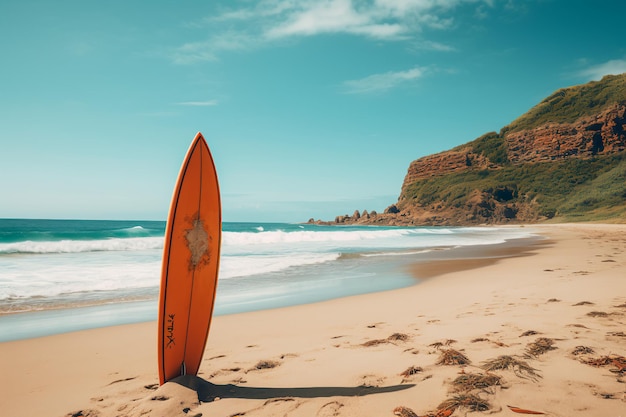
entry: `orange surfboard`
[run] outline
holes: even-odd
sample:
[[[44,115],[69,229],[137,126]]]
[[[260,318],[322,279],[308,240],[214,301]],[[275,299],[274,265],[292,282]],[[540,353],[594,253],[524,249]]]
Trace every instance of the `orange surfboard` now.
[[[201,133],[198,133],[191,144],[181,168],[173,195],[166,228],[160,291],[158,334],[158,362],[160,383],[163,384],[171,379],[184,374],[196,375],[202,359],[212,318],[218,275],[221,238],[221,208],[219,186],[215,168],[208,146]]]

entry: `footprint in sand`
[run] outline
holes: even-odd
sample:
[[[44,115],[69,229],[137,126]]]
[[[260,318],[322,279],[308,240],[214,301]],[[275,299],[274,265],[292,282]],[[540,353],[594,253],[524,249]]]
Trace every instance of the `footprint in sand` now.
[[[79,411],[67,414],[67,417],[99,417],[99,412],[95,410],[81,410]]]
[[[379,387],[383,385],[385,381],[386,378],[372,374],[368,374],[361,377],[359,385],[362,387]]]
[[[209,357],[211,358],[206,358],[203,360],[208,361],[224,358],[227,356],[225,355],[216,355],[218,356]]]
[[[125,382],[133,380],[137,378],[137,376],[133,376],[135,377],[130,377],[122,379],[116,380],[108,384],[109,385],[117,384],[118,383]]]
[[[344,407],[344,405],[337,401],[332,401],[322,406],[317,412],[316,416],[321,417],[335,417],[340,415],[340,409]]]

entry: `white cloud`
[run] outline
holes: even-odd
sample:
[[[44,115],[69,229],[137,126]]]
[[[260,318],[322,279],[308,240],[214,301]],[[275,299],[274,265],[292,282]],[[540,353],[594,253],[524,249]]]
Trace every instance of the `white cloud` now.
[[[600,80],[603,76],[608,75],[614,75],[621,74],[626,72],[626,59],[618,59],[616,60],[611,60],[604,63],[592,66],[583,70],[579,72],[579,75],[589,80]]]
[[[377,22],[371,10],[356,10],[351,0],[327,0],[322,2],[318,2],[307,8],[296,11],[290,15],[286,21],[281,23],[267,31],[267,37],[272,38],[277,38],[295,35],[313,35],[325,33],[346,33],[357,34],[377,38],[392,38],[398,36],[404,29],[402,25],[398,23]]]
[[[209,100],[205,101],[192,101],[182,102],[176,103],[176,105],[183,106],[204,107],[209,106],[215,106],[219,103],[218,102],[217,100]]]
[[[346,88],[346,92],[352,94],[358,94],[382,92],[389,90],[403,84],[409,83],[421,78],[426,74],[427,69],[423,67],[415,67],[405,71],[388,72],[379,74],[375,74],[356,80],[351,80],[344,82],[344,87]]]
[[[232,9],[223,9],[221,13],[202,19],[202,24],[209,33],[203,41],[187,43],[176,49],[171,55],[174,62],[180,64],[190,64],[205,61],[217,60],[219,55],[224,51],[247,50],[273,44],[278,41],[286,39],[327,34],[345,34],[363,37],[379,41],[402,41],[416,38],[416,34],[423,34],[426,29],[439,30],[449,30],[455,23],[452,12],[457,8],[467,4],[474,5],[484,14],[485,7],[493,7],[493,0],[262,0],[250,7]],[[423,40],[433,46],[432,50],[448,50],[452,49],[434,41]]]
[[[171,56],[172,61],[176,64],[184,65],[207,61],[216,61],[217,58],[210,42],[207,41],[203,42],[196,42],[184,44],[176,49]]]
[[[437,42],[426,40],[422,41],[417,41],[412,44],[410,49],[417,51],[424,50],[439,51],[446,52],[455,51],[456,49],[452,46]]]

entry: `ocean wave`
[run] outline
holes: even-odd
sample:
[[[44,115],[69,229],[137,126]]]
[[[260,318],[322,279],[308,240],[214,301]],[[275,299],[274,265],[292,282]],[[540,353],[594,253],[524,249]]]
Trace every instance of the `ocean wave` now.
[[[340,257],[340,253],[297,253],[286,256],[275,255],[237,256],[223,256],[220,262],[220,266],[219,279],[225,279],[279,272],[294,267],[319,264],[336,260]]]
[[[391,256],[395,256],[416,255],[431,252],[435,250],[442,250],[445,248],[435,248],[431,249],[412,250],[396,251],[379,252],[371,253],[365,253],[360,256],[367,257],[376,257]]]
[[[16,264],[7,263],[8,269],[0,278],[0,302],[24,298],[67,296],[71,294],[81,294],[82,298],[89,297],[89,294],[105,291],[114,291],[158,287],[160,280],[160,270],[161,264],[159,259],[146,259],[142,262],[135,262],[131,259],[117,259],[109,257],[97,260],[72,257],[69,263],[66,258],[59,261],[40,261],[31,262],[19,268],[15,268]]]
[[[106,251],[132,251],[156,249],[162,249],[164,242],[163,237],[138,237],[134,238],[114,238],[99,240],[71,240],[49,241],[24,241],[4,244],[0,244],[0,254],[42,254],[65,253],[76,253]]]
[[[306,243],[311,242],[315,243],[330,242],[353,242],[400,237],[418,233],[420,232],[413,229],[385,229],[381,230],[364,230],[310,231],[296,231],[288,232],[280,230],[255,232],[223,232],[223,245],[228,246],[251,245],[263,245],[277,243]]]

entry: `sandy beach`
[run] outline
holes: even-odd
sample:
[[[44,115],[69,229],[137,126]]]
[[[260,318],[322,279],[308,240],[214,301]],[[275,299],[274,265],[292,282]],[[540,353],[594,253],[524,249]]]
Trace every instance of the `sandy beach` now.
[[[11,342],[0,343],[0,414],[7,416],[226,416],[461,416],[479,413],[511,416],[531,412],[554,416],[626,416],[626,225],[569,224],[531,226],[548,239],[514,251],[504,249],[497,259],[438,261],[416,266],[430,279],[408,288],[279,309],[215,317],[199,375],[159,385],[156,364],[156,323],[146,323],[112,327]]]

